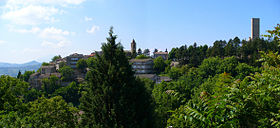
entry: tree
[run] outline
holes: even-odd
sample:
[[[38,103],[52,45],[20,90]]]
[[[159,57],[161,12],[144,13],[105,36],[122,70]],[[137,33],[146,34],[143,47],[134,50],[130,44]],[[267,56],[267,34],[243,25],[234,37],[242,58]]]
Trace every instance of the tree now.
[[[58,128],[73,127],[77,126],[78,122],[78,118],[79,112],[77,108],[69,106],[63,99],[61,96],[59,96],[48,99],[44,97],[41,97],[35,101],[29,103],[29,110],[28,115],[29,115],[28,119],[28,123],[30,123],[32,127],[56,127]]]
[[[159,73],[164,71],[166,66],[167,66],[164,60],[160,55],[159,58],[158,56],[155,60],[154,58],[154,66],[153,67],[156,72]]]
[[[215,74],[218,74],[219,65],[223,62],[222,61],[220,58],[216,57],[212,57],[210,58],[204,59],[201,65],[200,65],[198,69],[199,71],[199,75],[204,78],[208,78],[210,76],[215,76]]]
[[[104,43],[101,48],[103,53],[101,56],[97,55],[97,59],[94,63],[95,67],[89,67],[90,69],[87,74],[87,78],[85,92],[82,93],[80,109],[85,112],[82,117],[82,123],[81,123],[83,127],[102,127],[106,128],[119,127],[152,127],[152,121],[150,101],[150,96],[145,89],[143,84],[139,80],[135,79],[134,74],[123,49],[120,43],[116,43],[116,35],[113,35],[113,31],[111,27],[107,41],[107,43]]]
[[[68,66],[65,66],[59,69],[60,74],[61,72],[62,78],[61,77],[62,81],[73,81],[74,76],[74,72],[72,68]]]
[[[61,59],[62,57],[60,55],[56,55],[58,56],[54,56],[51,61],[51,62],[55,62],[57,59]]]
[[[143,55],[150,56],[150,50],[149,49],[145,49],[143,53],[145,54]]]
[[[44,62],[43,61],[42,66],[49,66],[50,64],[46,62]]]
[[[278,25],[275,27],[274,26],[274,30],[270,30],[266,31],[271,35],[264,35],[264,37],[267,37],[274,40],[275,41],[276,41],[280,44],[279,40],[280,42],[280,24],[276,24]]]
[[[50,76],[49,78],[44,78],[42,81],[42,89],[47,96],[50,96],[54,91],[55,93],[55,90],[61,87],[60,82],[58,77],[54,76]]]
[[[64,100],[68,103],[72,103],[74,106],[78,106],[80,102],[79,101],[79,100],[81,96],[80,92],[80,88],[79,84],[78,84],[75,82],[71,82],[68,86],[62,87],[56,90],[55,91],[52,95],[53,96],[62,96]]]
[[[151,58],[147,56],[142,54],[143,55],[139,55],[134,59],[146,59]]]
[[[1,76],[0,77],[0,111],[4,111],[8,112],[11,111],[15,111],[21,109],[24,99],[24,96],[27,92],[29,87],[28,83],[22,81],[18,79],[8,76],[3,75]]]
[[[159,52],[158,51],[158,49],[155,48],[153,53]]]
[[[174,61],[178,59],[179,58],[175,55],[178,54],[178,48],[172,48],[170,52],[169,53],[168,58],[169,60],[173,60]]]
[[[262,62],[261,72],[253,74],[252,73],[257,70],[253,67],[243,63],[237,65],[236,58],[232,57],[225,58],[221,63],[220,67],[216,67],[209,65],[212,63],[205,63],[210,60],[204,62],[199,68],[204,69],[208,64],[209,69],[218,69],[218,72],[224,71],[225,72],[217,76],[217,74],[213,77],[208,77],[207,81],[200,85],[193,96],[191,101],[174,111],[171,117],[169,118],[167,126],[178,127],[280,127],[280,113],[279,106],[280,96],[279,92],[280,88],[280,55],[277,53],[269,52],[270,53],[260,52],[261,56],[260,62]],[[250,59],[256,60],[253,55],[257,53],[251,48],[262,49],[266,44],[257,39],[253,41],[245,42],[244,46],[246,46],[245,55],[248,55],[248,62],[252,63]],[[236,72],[238,80],[236,80],[227,72]],[[273,30],[270,36],[272,37],[277,36],[277,30]],[[276,37],[273,41],[279,42]],[[211,58],[212,62],[215,62],[213,58]],[[279,37],[280,28],[278,34]]]
[[[76,64],[78,69],[82,72],[84,73],[85,71],[86,73],[87,63],[85,59],[81,59],[79,60],[78,60],[77,64]]]
[[[67,65],[66,62],[60,62],[59,64],[59,68],[61,68]]]
[[[139,48],[137,54],[138,55],[142,55],[142,51],[141,48]]]
[[[35,74],[35,71],[25,71],[23,75],[21,75],[21,77],[25,82],[29,82],[28,81],[30,77],[30,74],[31,76],[34,72]]]
[[[181,75],[182,77],[182,73],[179,68],[173,67],[169,70],[168,74],[170,78],[175,80],[179,78]]]
[[[21,77],[21,71],[19,70],[17,77],[17,79],[20,79]]]

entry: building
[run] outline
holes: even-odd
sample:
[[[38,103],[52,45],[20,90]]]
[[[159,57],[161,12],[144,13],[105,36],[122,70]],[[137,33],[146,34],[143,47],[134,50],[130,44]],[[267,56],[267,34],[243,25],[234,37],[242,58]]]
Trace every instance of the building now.
[[[151,80],[155,82],[157,82],[159,78],[158,77],[156,74],[137,74],[134,76],[141,78],[146,78]]]
[[[130,62],[132,65],[132,67],[136,74],[150,74],[154,72],[153,69],[153,60],[151,59],[131,59]]]
[[[49,65],[51,66],[41,66],[41,74],[46,74],[55,73],[56,71],[56,67],[53,65]]]
[[[136,43],[134,39],[133,38],[131,45],[131,54],[132,56],[136,56]]]
[[[251,39],[259,38],[260,32],[260,19],[258,18],[252,18],[251,21]]]
[[[169,82],[173,80],[169,77],[165,76],[159,76],[155,74],[135,74],[135,76],[141,78],[145,78],[149,79],[153,81],[157,84],[158,84],[164,81],[165,82]]]
[[[155,52],[154,54],[154,58],[156,58],[160,56],[165,60],[169,59],[168,58],[168,52]]]
[[[30,76],[29,81],[28,81],[32,87],[40,89],[42,84],[42,80],[45,78],[49,78],[51,76],[55,76],[59,78],[61,77],[61,74],[57,72],[56,67],[55,65],[51,65],[47,66],[42,66],[40,72],[37,72],[31,75]],[[60,82],[62,81],[57,81]]]
[[[64,66],[65,63],[66,65],[66,59],[64,58],[60,59],[57,59],[55,62],[56,71],[57,70],[58,70],[63,66]]]
[[[73,53],[75,54],[72,54],[66,57],[66,65],[70,66],[72,68],[76,68],[76,65],[78,61],[79,60],[83,58],[84,58],[83,54]]]

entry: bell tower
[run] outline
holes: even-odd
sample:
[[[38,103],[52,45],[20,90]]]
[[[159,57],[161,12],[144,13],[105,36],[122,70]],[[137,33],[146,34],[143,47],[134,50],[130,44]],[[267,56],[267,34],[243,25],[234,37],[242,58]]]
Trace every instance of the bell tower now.
[[[134,39],[133,39],[131,43],[131,52],[132,56],[136,55],[136,43]]]

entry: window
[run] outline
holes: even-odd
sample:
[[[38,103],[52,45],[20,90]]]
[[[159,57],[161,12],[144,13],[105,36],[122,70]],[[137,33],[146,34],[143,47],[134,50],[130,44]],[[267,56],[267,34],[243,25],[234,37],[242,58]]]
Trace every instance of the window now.
[[[71,58],[71,60],[75,60],[76,61],[80,59],[78,58]]]

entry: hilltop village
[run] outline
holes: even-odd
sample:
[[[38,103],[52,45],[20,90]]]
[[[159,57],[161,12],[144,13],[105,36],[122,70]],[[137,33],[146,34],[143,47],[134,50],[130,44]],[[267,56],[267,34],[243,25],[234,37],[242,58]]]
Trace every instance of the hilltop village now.
[[[252,38],[248,40],[241,40],[237,37],[227,40],[216,40],[211,46],[194,44],[189,46],[185,45],[172,48],[169,52],[156,50],[150,55],[149,49],[141,50],[136,50],[136,41],[132,41],[130,50],[124,50],[120,43],[116,43],[117,36],[113,34],[113,28],[110,29],[107,42],[102,44],[102,51],[96,51],[88,55],[75,53],[65,57],[55,56],[47,63],[43,63],[38,72],[26,71],[23,75],[19,72],[17,78],[6,75],[0,76],[0,127],[57,127],[62,128],[87,127],[116,128],[120,127],[145,128],[151,128],[211,127],[279,127],[280,75],[280,44],[280,25],[278,24],[275,30],[269,31],[270,35],[266,35],[270,39],[259,38],[259,19],[252,18]]]
[[[59,71],[63,66],[68,66],[73,70],[71,80],[65,81],[57,81],[63,86],[67,86],[71,81],[75,81],[80,83],[84,81],[86,74],[88,70],[86,67],[85,70],[81,70],[77,67],[77,63],[81,60],[86,60],[92,57],[97,57],[97,54],[102,56],[102,51],[96,51],[89,54],[91,55],[86,55],[75,53],[72,54],[63,58],[60,56],[48,63],[42,64],[41,68],[35,73],[31,75],[30,74],[29,82],[32,87],[37,88],[41,88],[42,82],[43,79],[52,77],[53,75],[61,79],[62,75]],[[168,60],[168,53],[167,49],[163,52],[156,49],[155,50],[151,56],[150,54],[150,50],[146,49],[142,52],[143,51],[139,48],[136,52],[136,43],[134,39],[133,39],[131,43],[131,50],[125,50],[126,56],[130,59],[130,63],[135,73],[135,76],[141,78],[147,78],[155,82],[155,83],[159,83],[163,81],[171,81],[172,79],[167,76],[158,76],[154,70],[154,59],[160,57],[164,60]],[[178,62],[173,62],[172,61],[171,66],[175,66],[179,64]]]

